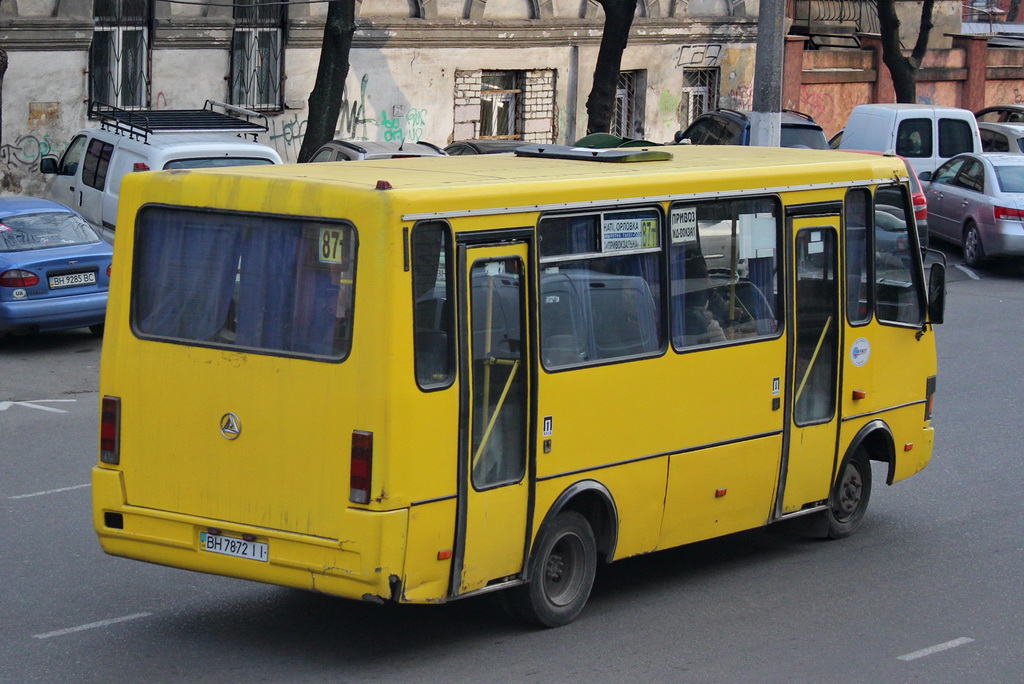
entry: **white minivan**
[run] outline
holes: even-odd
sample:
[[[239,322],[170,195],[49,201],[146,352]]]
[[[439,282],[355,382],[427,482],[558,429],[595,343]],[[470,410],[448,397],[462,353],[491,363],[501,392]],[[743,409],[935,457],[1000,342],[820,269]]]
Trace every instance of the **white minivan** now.
[[[109,242],[113,243],[121,181],[126,174],[139,171],[283,163],[274,148],[254,141],[257,135],[268,130],[264,115],[237,107],[208,100],[202,110],[126,110],[96,103],[90,106],[89,117],[100,121],[100,126],[78,132],[60,158],[48,156],[41,160],[40,169],[43,174],[55,174],[47,186],[50,199],[75,209]]]
[[[980,152],[982,148],[978,126],[973,113],[965,109],[920,104],[887,103],[858,105],[852,111],[837,149],[892,151],[909,160],[918,175],[933,171],[951,157],[964,152]]]

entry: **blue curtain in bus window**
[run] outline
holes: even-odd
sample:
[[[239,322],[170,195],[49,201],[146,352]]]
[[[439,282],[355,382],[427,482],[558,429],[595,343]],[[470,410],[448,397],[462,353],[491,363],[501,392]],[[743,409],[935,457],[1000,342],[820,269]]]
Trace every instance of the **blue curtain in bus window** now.
[[[334,353],[334,329],[339,288],[338,276],[330,268],[318,264],[314,258],[316,247],[315,240],[303,238],[303,224],[286,225],[267,223],[249,228],[243,244],[240,268],[237,334],[237,345],[309,354],[329,355]]]
[[[294,273],[299,241],[294,228],[284,227],[272,230],[263,224],[248,229],[243,245],[239,274],[239,295],[237,319],[237,344],[242,346],[289,351],[292,326],[292,307],[295,297]]]
[[[190,215],[183,220],[183,213],[152,209],[144,213],[140,222],[134,317],[141,333],[147,334],[204,341],[212,338],[225,324],[232,299],[240,238],[239,232],[228,227],[216,225],[217,216]]]
[[[754,303],[756,328],[758,335],[767,335],[774,334],[777,329],[777,322],[773,307],[777,306],[774,282],[774,258],[770,257],[748,258],[748,276],[752,284],[760,291],[764,298],[757,298]]]
[[[674,246],[670,251],[670,275],[671,327],[673,343],[676,347],[684,346],[686,312],[687,308],[685,285],[687,274],[685,254],[686,250],[685,246]]]

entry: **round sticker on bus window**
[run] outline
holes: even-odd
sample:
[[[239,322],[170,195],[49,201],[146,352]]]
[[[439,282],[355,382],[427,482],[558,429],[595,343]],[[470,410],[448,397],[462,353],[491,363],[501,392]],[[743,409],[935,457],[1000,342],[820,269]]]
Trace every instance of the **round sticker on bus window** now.
[[[871,350],[869,341],[865,338],[858,338],[852,345],[850,354],[853,365],[859,367],[865,365],[869,359]]]

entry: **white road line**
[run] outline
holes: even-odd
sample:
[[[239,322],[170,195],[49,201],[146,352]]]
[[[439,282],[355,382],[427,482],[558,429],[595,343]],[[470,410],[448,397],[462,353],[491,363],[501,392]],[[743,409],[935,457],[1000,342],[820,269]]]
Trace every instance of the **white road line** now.
[[[146,612],[135,614],[104,620],[75,627],[58,630],[42,634],[33,635],[34,638],[43,639],[60,636],[96,628],[103,627],[122,622],[143,618],[152,615],[152,613]]]
[[[69,491],[75,490],[83,488],[91,487],[91,484],[83,484],[74,486],[66,487],[44,491],[26,494],[17,495],[8,497],[10,499],[22,499]]]
[[[940,652],[973,642],[973,639],[964,637],[956,639],[913,652],[899,656],[897,659],[908,661],[917,659]]]
[[[966,274],[971,278],[975,280],[980,280],[980,277],[971,269],[961,264],[957,264],[954,266]]]
[[[61,413],[68,413],[61,409],[39,405],[43,403],[59,403],[76,402],[76,399],[46,399],[44,400],[20,401],[0,401],[0,411],[5,411],[12,406],[18,406],[50,412]]]

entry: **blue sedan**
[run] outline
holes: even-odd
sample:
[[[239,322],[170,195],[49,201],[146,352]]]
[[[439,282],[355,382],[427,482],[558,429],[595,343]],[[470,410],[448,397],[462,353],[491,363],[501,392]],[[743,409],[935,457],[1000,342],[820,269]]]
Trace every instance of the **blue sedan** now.
[[[20,197],[1,197],[0,202],[0,334],[41,332],[87,327],[96,335],[102,335],[107,300],[112,258],[112,246],[100,239],[85,219],[71,209],[49,200]]]

